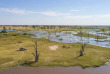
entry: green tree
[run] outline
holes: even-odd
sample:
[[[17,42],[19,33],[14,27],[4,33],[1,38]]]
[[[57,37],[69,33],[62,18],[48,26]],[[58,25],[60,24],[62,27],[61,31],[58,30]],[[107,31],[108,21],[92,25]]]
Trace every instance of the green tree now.
[[[7,33],[6,28],[4,25],[2,33]]]

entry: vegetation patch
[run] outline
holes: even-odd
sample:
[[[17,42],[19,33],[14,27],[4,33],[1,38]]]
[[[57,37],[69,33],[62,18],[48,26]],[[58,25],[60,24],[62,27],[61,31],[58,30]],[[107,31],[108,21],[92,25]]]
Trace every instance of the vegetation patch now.
[[[13,66],[17,66],[19,60],[19,65],[28,66],[32,66],[36,67],[41,66],[52,66],[50,67],[57,66],[81,66],[85,68],[86,67],[97,67],[103,65],[104,65],[104,63],[108,62],[108,59],[110,59],[110,49],[108,48],[107,48],[96,46],[91,45],[87,44],[85,48],[85,51],[83,52],[83,56],[77,57],[81,54],[80,53],[82,46],[82,44],[80,43],[60,43],[41,38],[41,39],[32,38],[30,37],[35,35],[29,34],[25,34],[13,32],[8,32],[6,33],[1,33],[0,36],[0,69],[5,68],[9,68]],[[55,46],[53,45],[58,45],[58,46],[57,50],[53,51],[49,49],[49,46]],[[37,55],[39,58],[38,57],[37,62],[31,63],[36,60],[34,59],[37,58],[33,55],[35,55],[35,48],[37,47]],[[24,51],[17,51],[22,47],[27,49]],[[32,46],[35,45],[35,41],[37,41],[36,47]],[[14,63],[9,63],[12,62],[13,62],[14,60]],[[23,54],[22,52],[23,52],[25,53]],[[86,33],[85,35],[87,35]],[[32,54],[33,52],[34,54]]]
[[[0,63],[1,65],[5,63],[7,63],[15,60],[12,58],[1,58],[0,56]]]
[[[108,37],[103,36],[99,36],[90,34],[89,35],[86,33],[81,33],[83,34],[79,33],[74,35],[78,36],[87,37],[88,37],[97,39],[98,36],[98,39],[106,39]]]

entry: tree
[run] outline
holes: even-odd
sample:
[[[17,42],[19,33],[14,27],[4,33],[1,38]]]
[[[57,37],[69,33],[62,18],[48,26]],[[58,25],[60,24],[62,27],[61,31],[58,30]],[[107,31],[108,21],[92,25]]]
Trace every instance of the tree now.
[[[82,27],[80,27],[80,32],[81,42],[82,40]]]
[[[89,42],[89,31],[88,33],[88,44]]]
[[[82,38],[81,26],[80,29],[81,41],[82,45],[81,43],[81,48],[80,53],[78,57],[85,55],[84,54],[85,48],[86,46],[89,42],[89,36],[90,38],[89,33],[88,31],[88,39]],[[77,58],[77,57],[76,56],[76,58]]]
[[[105,35],[105,29],[102,29],[102,31]]]
[[[35,29],[37,27],[34,25],[31,27]]]
[[[109,37],[110,39],[110,26],[109,28]],[[109,44],[110,44],[110,40],[109,39]]]
[[[48,40],[52,39],[51,38],[51,34],[49,30],[48,35]]]
[[[84,42],[81,47],[80,54],[79,56],[83,56],[83,54],[84,56],[85,46],[88,44]]]
[[[37,49],[37,40],[35,43],[35,47],[34,45],[35,49],[35,53],[31,53],[33,54],[35,58],[35,62],[37,62],[39,58],[39,55]]]
[[[7,33],[6,28],[4,25],[2,33]]]
[[[96,34],[97,42],[97,44],[99,40],[99,36],[97,35]]]

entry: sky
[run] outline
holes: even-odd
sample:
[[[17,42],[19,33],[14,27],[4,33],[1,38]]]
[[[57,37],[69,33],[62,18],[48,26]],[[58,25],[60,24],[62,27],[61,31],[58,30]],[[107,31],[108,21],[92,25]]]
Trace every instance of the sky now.
[[[110,0],[0,0],[0,25],[110,25]]]

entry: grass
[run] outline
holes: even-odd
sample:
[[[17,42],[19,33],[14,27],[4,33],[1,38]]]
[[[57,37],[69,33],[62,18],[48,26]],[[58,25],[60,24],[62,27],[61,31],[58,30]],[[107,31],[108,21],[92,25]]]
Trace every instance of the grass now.
[[[98,36],[98,39],[106,39],[108,37],[102,36]],[[89,35],[90,38],[94,38],[97,39],[97,36],[90,34]],[[88,37],[88,34],[86,33],[82,33],[82,37]],[[77,36],[81,36],[81,34],[79,32],[78,34],[74,34]]]
[[[104,33],[102,34],[110,36],[110,33]]]
[[[34,49],[33,44],[34,46],[34,41],[37,41],[38,43],[38,53],[40,54],[39,61],[35,63],[29,65],[27,66],[32,66],[36,67],[41,66],[48,66],[52,67],[57,66],[66,66],[64,67],[71,66],[82,66],[83,68],[88,67],[95,67],[103,65],[109,60],[106,59],[110,59],[110,49],[108,48],[100,47],[91,45],[87,45],[85,49],[84,56],[80,57],[76,59],[76,58],[79,54],[80,48],[81,48],[81,44],[79,43],[61,43],[45,40],[47,39],[37,39],[31,38],[29,37],[34,35],[28,34],[24,35],[19,33],[13,32],[9,32],[4,34],[2,33],[1,32],[0,36],[2,36],[0,40],[0,69],[6,69],[14,66],[18,66],[18,63],[17,63],[22,55],[22,52],[17,50],[19,50],[19,47],[24,47],[28,49],[25,52],[24,50],[24,55],[20,61],[19,63],[22,65],[24,65],[25,62],[30,62],[34,61],[34,56],[32,54],[34,51],[35,53]],[[49,49],[49,46],[53,46],[54,45],[58,45],[58,49],[54,51]]]
[[[97,42],[104,42],[106,41],[95,40]]]

